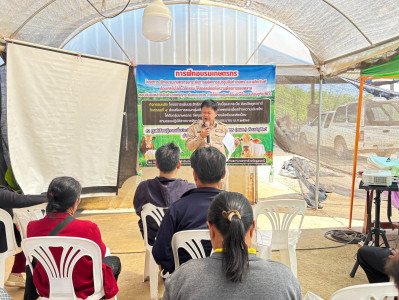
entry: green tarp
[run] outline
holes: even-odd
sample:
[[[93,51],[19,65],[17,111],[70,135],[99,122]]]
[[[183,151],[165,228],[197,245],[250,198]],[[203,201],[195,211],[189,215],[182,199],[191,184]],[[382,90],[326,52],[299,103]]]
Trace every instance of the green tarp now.
[[[361,73],[362,76],[384,77],[395,76],[399,76],[399,55],[398,55],[389,61],[381,65],[371,67],[367,69],[362,70]]]

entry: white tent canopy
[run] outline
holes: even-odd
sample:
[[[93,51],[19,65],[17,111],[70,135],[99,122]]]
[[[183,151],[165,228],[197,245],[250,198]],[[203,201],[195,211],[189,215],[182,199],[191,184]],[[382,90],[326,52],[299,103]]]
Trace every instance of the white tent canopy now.
[[[297,36],[310,51],[316,65],[325,65],[325,75],[335,75],[343,72],[361,62],[375,56],[384,54],[393,55],[399,48],[399,17],[399,7],[396,0],[387,0],[383,1],[369,0],[360,1],[356,0],[289,0],[283,1],[267,0],[225,1],[189,1],[193,4],[228,7],[250,13],[269,20],[285,28]],[[62,47],[83,30],[104,19],[92,6],[93,5],[103,14],[109,16],[115,15],[127,5],[126,11],[143,8],[148,5],[151,1],[123,0],[86,0],[27,0],[23,1],[11,0],[3,0],[0,14],[0,37],[7,37],[48,46]],[[180,1],[165,1],[167,5],[189,3]],[[214,27],[212,31],[216,35],[220,27]],[[174,49],[170,49],[165,55],[171,54]],[[230,26],[229,31],[238,29]],[[180,28],[174,28],[174,32],[178,32]],[[227,26],[222,21],[221,26]],[[188,8],[185,16],[189,15]]]
[[[63,48],[75,52],[127,61],[132,61],[136,64],[183,65],[242,65],[246,64],[271,65],[277,65],[277,78],[297,76],[320,76],[309,51],[302,42],[288,31],[266,20],[250,14],[228,8],[203,5],[193,5],[190,10],[190,26],[187,25],[187,19],[185,15],[188,9],[187,4],[171,5],[174,27],[171,38],[163,43],[155,43],[145,39],[141,32],[143,9],[131,11],[112,19],[108,19],[93,25],[80,33]],[[231,28],[236,28],[232,32]]]

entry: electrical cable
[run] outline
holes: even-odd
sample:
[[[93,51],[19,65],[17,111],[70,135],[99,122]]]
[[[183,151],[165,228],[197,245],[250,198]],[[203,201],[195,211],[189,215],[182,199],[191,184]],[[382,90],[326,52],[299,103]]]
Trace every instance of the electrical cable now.
[[[324,235],[324,237],[332,241],[339,242],[337,243],[352,244],[356,244],[364,240],[366,236],[365,234],[350,230],[329,230],[331,231],[327,231]]]
[[[131,0],[128,0],[128,1],[124,8],[117,14],[111,17],[108,17],[102,14],[89,0],[86,0],[96,11],[99,15],[107,19],[110,19],[115,17],[119,15],[125,11],[129,4],[130,4]]]
[[[324,237],[330,240],[335,242],[342,243],[342,245],[335,246],[331,246],[315,248],[297,248],[296,250],[300,251],[307,250],[320,250],[336,248],[343,247],[349,244],[356,244],[360,242],[365,240],[366,236],[365,234],[357,232],[350,230],[330,230],[330,231],[325,232]]]

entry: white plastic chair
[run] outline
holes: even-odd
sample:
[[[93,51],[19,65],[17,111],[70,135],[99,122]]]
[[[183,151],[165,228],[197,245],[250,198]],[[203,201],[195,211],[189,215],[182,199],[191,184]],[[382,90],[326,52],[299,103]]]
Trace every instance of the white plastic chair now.
[[[14,219],[19,229],[21,236],[22,240],[23,239],[27,238],[27,227],[30,221],[42,219],[45,215],[45,210],[41,209],[25,209],[27,210],[22,210],[14,211]]]
[[[152,255],[152,247],[149,243],[148,239],[147,224],[147,217],[152,217],[159,227],[164,216],[164,213],[167,207],[158,207],[150,203],[148,203],[142,207],[141,215],[141,219],[143,223],[144,241],[146,252],[145,256],[144,275],[143,282],[150,280],[150,296],[151,300],[157,299],[158,295],[158,276],[159,268]]]
[[[63,300],[70,299],[81,299],[76,297],[72,279],[73,270],[77,261],[84,256],[90,256],[93,262],[93,271],[94,293],[86,299],[100,299],[104,296],[102,266],[102,257],[100,248],[96,243],[90,240],[82,238],[61,236],[44,236],[42,237],[33,237],[22,240],[22,247],[32,272],[33,273],[32,261],[34,256],[41,264],[47,273],[49,281],[50,289],[49,298],[40,297],[42,299]],[[59,247],[63,248],[61,257],[57,261],[50,250],[50,248]]]
[[[276,200],[267,200],[257,203],[254,207],[254,217],[256,221],[256,225],[255,232],[252,243],[254,248],[260,253],[260,257],[267,259],[270,259],[272,250],[279,250],[280,252],[281,261],[289,267],[297,278],[297,269],[296,246],[301,233],[301,228],[306,208],[306,203],[304,200],[296,199],[278,199]],[[258,216],[265,215],[270,222],[272,230],[259,230]],[[291,226],[293,219],[300,214],[300,220],[298,226]]]
[[[21,247],[18,246],[16,240],[14,231],[14,227],[12,219],[10,215],[6,210],[0,209],[0,222],[3,222],[4,226],[7,244],[7,249],[4,253],[0,253],[0,287],[4,289],[5,273],[5,262],[8,257],[13,256],[18,253],[22,251]]]
[[[201,241],[206,240],[210,240],[210,233],[208,229],[202,230],[191,230],[181,231],[174,234],[172,240],[172,249],[174,258],[175,266],[176,270],[180,264],[179,260],[178,249],[181,248],[185,249],[193,259],[204,258],[206,257],[206,255]]]
[[[334,293],[330,298],[330,300],[371,300],[369,299],[378,300],[382,300],[386,297],[391,297],[398,296],[398,291],[395,286],[393,282],[386,282],[382,283],[365,284],[350,286],[339,290]]]

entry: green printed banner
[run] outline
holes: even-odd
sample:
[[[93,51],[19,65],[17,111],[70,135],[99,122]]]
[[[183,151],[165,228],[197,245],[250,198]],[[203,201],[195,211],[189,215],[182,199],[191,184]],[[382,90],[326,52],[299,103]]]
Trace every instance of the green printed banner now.
[[[137,77],[138,103],[139,161],[141,166],[155,166],[155,151],[165,143],[174,142],[179,145],[182,151],[181,160],[183,165],[189,165],[189,160],[191,153],[185,146],[188,127],[202,118],[200,105],[203,101],[210,99],[217,101],[218,107],[218,113],[216,120],[227,125],[229,132],[235,138],[240,138],[241,142],[231,154],[228,164],[239,165],[272,165],[273,156],[275,80],[275,66],[262,65],[252,66],[205,66],[167,65],[138,65],[136,71]]]

